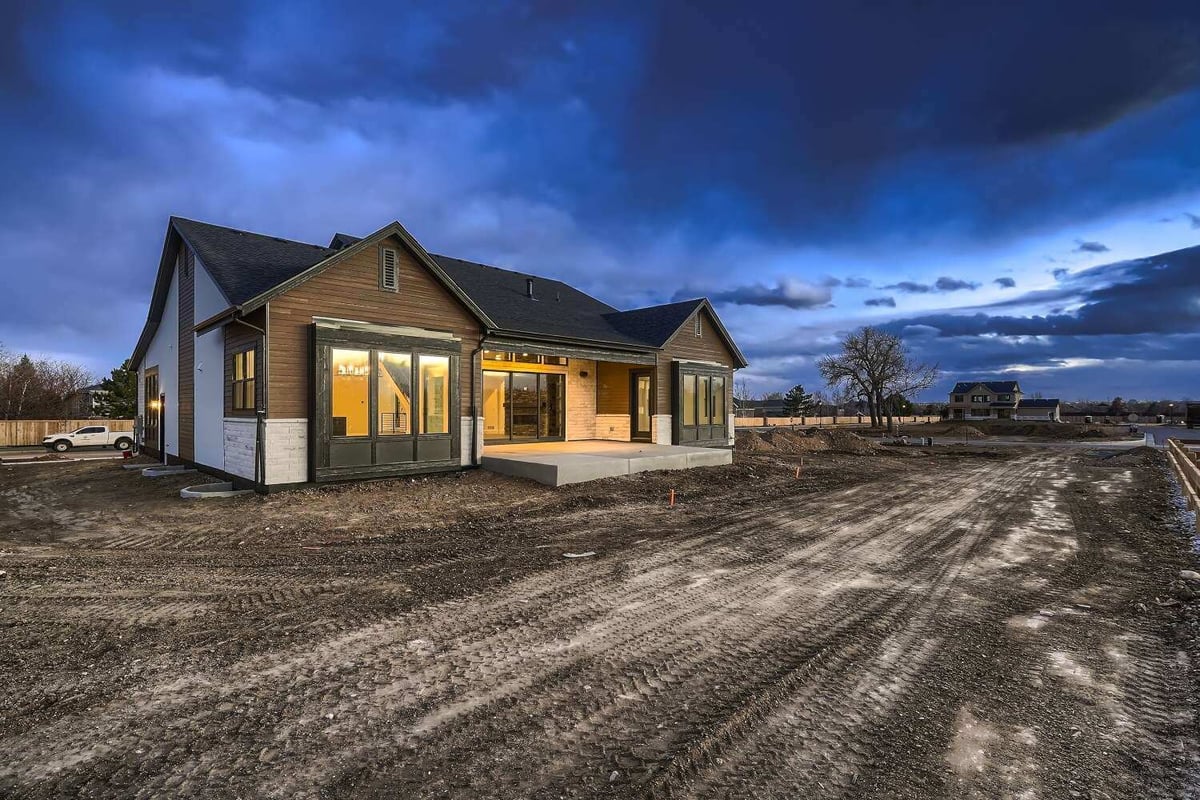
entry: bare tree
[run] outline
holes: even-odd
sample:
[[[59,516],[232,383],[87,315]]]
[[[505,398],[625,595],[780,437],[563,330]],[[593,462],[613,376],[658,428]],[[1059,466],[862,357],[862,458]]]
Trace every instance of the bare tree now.
[[[18,357],[0,346],[0,417],[6,419],[69,418],[74,402],[81,390],[92,382],[92,377],[84,367],[69,362],[45,359],[35,360],[26,354]]]
[[[885,418],[890,429],[893,425],[893,419],[899,405],[903,400],[931,387],[939,375],[938,366],[915,362],[899,336],[868,326],[849,333],[842,341],[840,354],[823,356],[818,362],[819,373],[833,392],[841,394],[850,394],[866,400],[872,426],[881,427]]]

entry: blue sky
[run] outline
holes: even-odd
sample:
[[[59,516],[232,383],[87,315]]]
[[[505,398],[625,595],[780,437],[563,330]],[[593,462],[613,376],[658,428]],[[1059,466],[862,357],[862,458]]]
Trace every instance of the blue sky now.
[[[1200,244],[1200,10],[1195,3],[847,3],[825,4],[615,3],[590,8],[560,3],[419,4],[213,3],[184,11],[167,2],[79,4],[17,0],[0,35],[0,262],[8,304],[0,319],[0,342],[12,349],[76,359],[103,373],[131,351],[143,321],[167,219],[172,214],[324,244],[336,230],[361,235],[398,218],[432,251],[562,278],[621,308],[707,293],[753,364],[744,377],[758,391],[819,384],[813,363],[848,329],[871,322],[901,332],[920,356],[943,366],[946,380],[1013,374],[1029,390],[1069,398],[1200,396],[1200,253],[1185,251]]]

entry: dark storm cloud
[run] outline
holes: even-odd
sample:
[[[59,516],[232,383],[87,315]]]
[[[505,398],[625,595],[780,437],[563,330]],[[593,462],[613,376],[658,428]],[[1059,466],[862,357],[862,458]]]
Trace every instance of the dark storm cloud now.
[[[1092,241],[1077,240],[1077,246],[1074,252],[1099,254],[1100,253],[1108,252],[1112,249],[1100,242]]]
[[[911,281],[902,281],[898,283],[889,285],[882,288],[889,289],[911,294],[926,294],[933,291],[933,287],[929,285]]]
[[[1014,288],[1016,285],[1015,279],[1008,277],[1001,277],[993,280],[995,284],[1002,288]]]
[[[973,291],[979,288],[980,283],[946,277],[939,277],[933,287],[940,292],[951,292],[967,290]]]
[[[1190,212],[1184,212],[1184,216],[1188,219],[1193,229],[1200,229],[1200,215],[1195,214]]]
[[[1061,280],[1067,277],[1070,273],[1069,269],[1063,268],[1057,268],[1052,271],[1053,277],[1057,280]]]
[[[864,306],[877,307],[887,307],[892,308],[896,307],[895,298],[888,296],[885,297],[871,298],[864,301]]]
[[[704,294],[715,304],[729,304],[751,306],[776,306],[799,310],[820,308],[828,305],[832,297],[830,289],[827,285],[815,285],[793,280],[780,280],[773,287],[759,283],[722,290],[701,292],[686,288],[677,292],[671,300],[675,301],[692,298]]]
[[[882,287],[884,288],[911,294],[946,293],[966,290],[971,291],[979,288],[980,284],[974,282],[942,276],[938,278],[932,285],[928,284],[910,281],[903,281]]]
[[[1200,326],[1200,246],[1139,260],[1106,265],[1071,276],[1075,286],[1062,290],[1078,297],[1082,304],[1076,312],[1029,316],[941,313],[920,315],[889,323],[888,328],[898,331],[909,325],[921,325],[937,329],[942,337],[997,335],[1011,337],[1046,336],[1081,336],[1194,333]],[[1026,295],[1026,303],[1036,298],[1045,300],[1056,293],[1053,289],[1050,293]],[[1098,284],[1093,288],[1086,288],[1089,281]]]
[[[845,279],[844,284],[847,288],[868,288],[871,284],[870,280],[863,278],[852,277]]]
[[[1086,152],[1085,138],[1193,92],[1200,80],[1195,6],[1174,1],[1146,8],[1111,2],[1082,6],[1028,2],[1003,4],[907,4],[863,10],[859,4],[795,5],[763,13],[759,6],[671,2],[650,34],[644,80],[635,88],[633,112],[621,142],[633,164],[658,176],[645,199],[657,206],[700,195],[718,203],[754,203],[769,220],[830,236],[850,228],[849,218],[902,231],[904,221],[932,226],[950,219],[982,235],[1002,236],[1017,226],[1048,224],[1104,202],[1129,203],[1190,185],[1200,150],[1185,144],[1196,139],[1195,98],[1164,114],[1159,124],[1129,125],[1106,139],[1105,147]],[[874,193],[902,182],[915,202],[894,204]],[[1171,154],[1163,163],[1138,162],[1136,154],[1150,146]],[[1136,180],[1111,169],[1113,160],[1138,173]],[[782,164],[792,165],[812,180],[802,181]]]

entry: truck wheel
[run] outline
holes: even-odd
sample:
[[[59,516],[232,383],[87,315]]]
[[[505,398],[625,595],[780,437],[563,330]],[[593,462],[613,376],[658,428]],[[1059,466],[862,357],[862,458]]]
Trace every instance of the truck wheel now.
[[[57,452],[64,453],[70,450],[72,446],[71,442],[64,440],[58,440],[53,443],[53,449]]]
[[[114,444],[115,448],[122,451],[128,450],[132,447],[133,441],[129,438],[118,438]]]

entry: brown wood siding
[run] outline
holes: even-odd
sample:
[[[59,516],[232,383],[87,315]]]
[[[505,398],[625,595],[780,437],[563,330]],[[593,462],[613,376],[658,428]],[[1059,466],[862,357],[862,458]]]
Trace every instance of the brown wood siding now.
[[[629,414],[631,410],[630,399],[631,387],[630,366],[611,362],[598,362],[597,375],[597,393],[596,414]]]
[[[190,248],[181,244],[181,251],[177,263],[179,284],[178,297],[178,396],[179,456],[186,461],[194,460],[194,311],[195,281],[194,272],[195,260]]]
[[[671,394],[671,363],[676,360],[688,360],[714,362],[728,366],[731,374],[726,380],[726,412],[732,409],[733,380],[732,373],[734,358],[717,329],[715,321],[706,309],[702,308],[698,313],[702,314],[702,336],[696,337],[694,331],[694,315],[689,319],[659,354],[655,378],[657,414],[672,414]]]
[[[275,418],[308,418],[310,398],[309,329],[314,316],[338,318],[388,325],[411,326],[452,333],[463,338],[459,396],[461,415],[470,416],[472,375],[479,362],[472,363],[471,356],[479,342],[481,331],[475,319],[449,291],[415,259],[399,240],[392,236],[384,245],[399,251],[399,291],[381,290],[379,276],[380,247],[369,247],[269,302],[269,357],[268,416]]]
[[[234,355],[251,348],[255,348],[255,406],[260,406],[262,401],[263,381],[263,363],[260,333],[245,325],[236,322],[224,325],[224,379],[223,392],[224,414],[231,417],[255,417],[254,410],[234,410],[232,404],[233,360]],[[265,309],[260,309],[247,316],[247,323],[262,329],[266,320]]]

